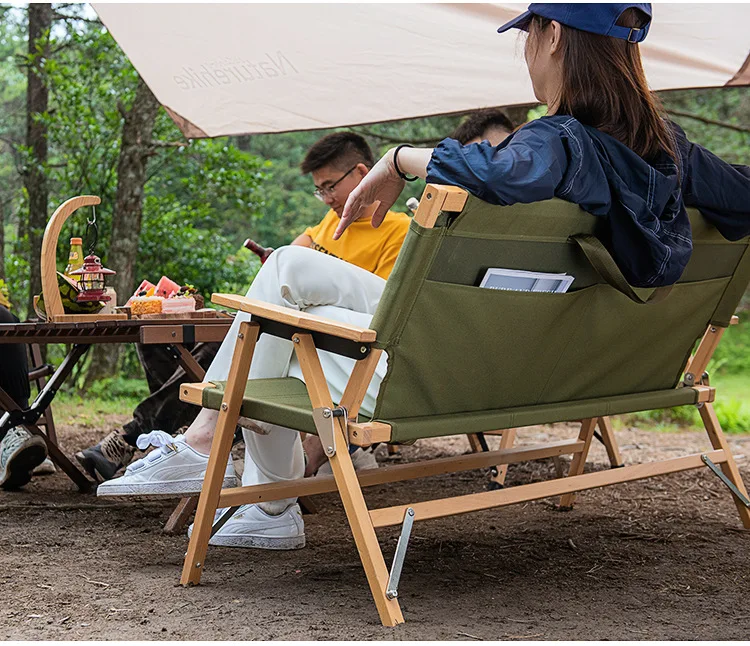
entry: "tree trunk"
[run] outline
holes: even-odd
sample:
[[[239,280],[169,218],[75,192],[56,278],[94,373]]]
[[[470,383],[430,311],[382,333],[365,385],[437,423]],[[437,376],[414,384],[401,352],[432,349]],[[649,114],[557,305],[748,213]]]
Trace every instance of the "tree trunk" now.
[[[24,172],[24,182],[28,197],[28,233],[30,245],[30,278],[27,313],[33,312],[33,296],[41,292],[41,272],[40,261],[43,232],[47,222],[48,193],[46,167],[48,154],[47,127],[41,118],[48,110],[48,90],[45,79],[39,69],[43,64],[43,60],[49,58],[49,34],[52,24],[52,6],[48,3],[30,3],[28,10],[28,52],[29,56],[27,78],[27,115],[26,144],[29,150],[29,155]]]
[[[6,275],[5,272],[5,239],[4,235],[5,217],[5,204],[0,198],[0,279],[4,280]]]
[[[116,290],[119,304],[123,304],[132,293],[135,281],[135,265],[141,228],[144,187],[146,182],[146,169],[154,126],[160,104],[145,83],[140,78],[131,109],[124,113],[122,136],[117,175],[117,187],[110,246],[106,264],[117,271],[110,283]],[[115,374],[121,346],[115,344],[94,346],[90,366],[86,379],[87,384],[103,377]]]

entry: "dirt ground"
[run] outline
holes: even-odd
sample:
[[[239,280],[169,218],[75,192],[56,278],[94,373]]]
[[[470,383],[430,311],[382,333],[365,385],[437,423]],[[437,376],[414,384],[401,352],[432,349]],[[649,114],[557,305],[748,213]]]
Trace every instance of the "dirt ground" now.
[[[392,630],[381,627],[340,503],[334,494],[317,497],[320,513],[306,516],[307,548],[290,552],[269,552],[210,547],[202,586],[186,589],[177,585],[187,537],[163,535],[161,529],[170,511],[169,503],[103,502],[79,493],[62,474],[37,478],[19,493],[0,493],[0,638],[46,640],[95,639],[454,639],[596,639],[749,639],[750,532],[742,530],[729,492],[707,469],[582,493],[573,512],[560,512],[547,500],[414,525],[399,592],[406,623]],[[487,475],[474,471],[365,490],[370,508],[483,490]],[[616,432],[626,463],[679,455],[708,449],[704,433],[669,433],[623,429]],[[459,436],[404,447],[400,455],[382,460],[399,461],[468,451],[466,438]],[[65,426],[58,431],[68,454],[91,443],[121,420],[112,417],[97,429]],[[516,485],[555,474],[551,460],[509,467],[508,485]],[[575,436],[574,426],[524,428],[518,439],[522,443]],[[746,481],[750,483],[750,436],[729,437]],[[378,532],[388,563],[393,556],[398,528]],[[590,469],[608,468],[603,448],[595,442]]]

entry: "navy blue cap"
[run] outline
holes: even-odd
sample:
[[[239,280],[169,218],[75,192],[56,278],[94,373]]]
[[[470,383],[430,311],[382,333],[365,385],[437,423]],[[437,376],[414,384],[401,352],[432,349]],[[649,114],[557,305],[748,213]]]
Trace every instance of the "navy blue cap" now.
[[[527,31],[533,14],[556,21],[569,27],[592,33],[619,38],[632,43],[638,43],[644,40],[647,34],[651,23],[652,11],[650,3],[532,3],[525,12],[499,28],[497,33],[502,33],[512,28],[517,28]],[[620,26],[615,24],[623,12],[630,8],[636,8],[648,15],[649,19],[646,25],[639,29]]]

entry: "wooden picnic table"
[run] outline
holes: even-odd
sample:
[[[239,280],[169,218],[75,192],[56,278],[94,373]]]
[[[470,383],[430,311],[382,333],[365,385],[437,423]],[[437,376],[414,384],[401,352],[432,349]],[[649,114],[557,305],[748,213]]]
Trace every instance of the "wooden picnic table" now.
[[[96,486],[60,449],[55,438],[42,431],[37,423],[77,363],[93,344],[118,343],[164,344],[174,347],[175,358],[191,380],[201,382],[205,373],[186,346],[201,342],[222,342],[228,331],[234,317],[221,311],[211,318],[173,317],[77,322],[29,322],[10,324],[0,324],[0,344],[39,344],[62,343],[71,345],[69,352],[29,407],[24,410],[0,387],[0,405],[6,411],[0,418],[0,434],[19,424],[30,432],[43,438],[47,445],[49,456],[56,465],[69,476],[82,492],[91,492]]]

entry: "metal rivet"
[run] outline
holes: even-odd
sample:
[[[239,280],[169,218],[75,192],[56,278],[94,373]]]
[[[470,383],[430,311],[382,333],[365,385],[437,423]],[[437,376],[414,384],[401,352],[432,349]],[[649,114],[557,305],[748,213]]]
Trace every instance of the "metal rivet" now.
[[[323,411],[323,417],[326,418],[330,418],[332,413],[331,413],[330,409],[327,409]]]
[[[227,404],[226,403],[222,403],[221,405],[221,409],[222,411],[226,411],[228,408]]]
[[[353,431],[352,433],[353,437],[358,437],[358,431]]]
[[[196,569],[197,568],[199,568],[203,565],[199,562],[195,564]]]
[[[427,193],[427,195],[425,196],[427,200],[428,200],[432,199],[432,195],[431,193]]]
[[[176,338],[176,332],[173,331],[171,334],[172,337],[175,338]]]
[[[332,446],[328,446],[326,450],[327,455],[333,455],[334,453],[334,449]]]
[[[363,354],[367,352],[367,348],[365,346],[361,346],[360,351]]]
[[[711,327],[711,332],[714,333],[718,330],[714,327]]]
[[[301,343],[299,337],[295,336],[292,339],[295,344]]]
[[[239,334],[238,332],[238,338],[240,339],[244,339],[244,335],[241,331]]]

